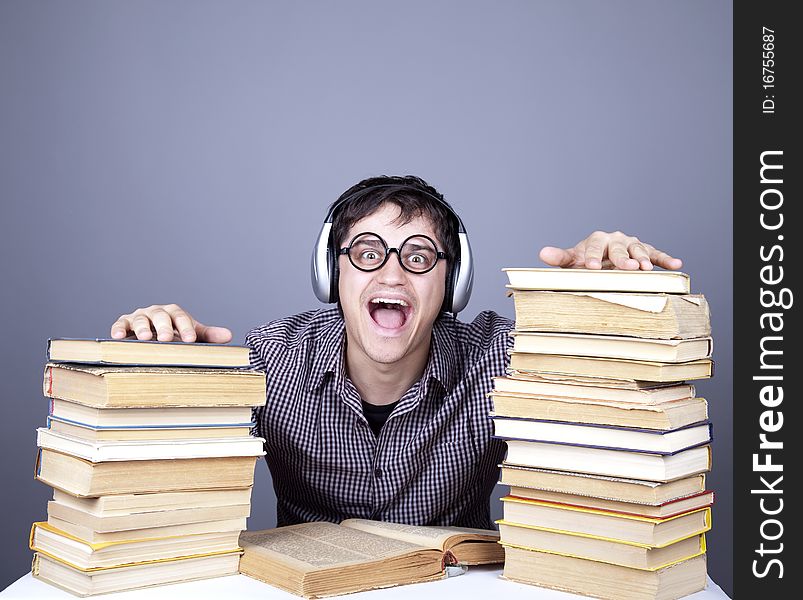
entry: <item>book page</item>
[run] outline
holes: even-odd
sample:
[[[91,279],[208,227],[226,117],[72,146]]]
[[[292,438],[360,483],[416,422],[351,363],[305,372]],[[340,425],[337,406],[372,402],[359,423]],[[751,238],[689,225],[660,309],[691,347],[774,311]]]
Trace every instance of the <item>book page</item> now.
[[[244,532],[240,537],[240,542],[246,553],[252,553],[268,555],[276,561],[289,563],[296,568],[303,571],[310,571],[353,564],[366,563],[424,550],[421,546],[400,540],[383,537],[356,529],[325,522],[316,522],[251,532]]]
[[[341,525],[387,537],[405,541],[430,548],[442,550],[446,548],[448,540],[456,536],[480,539],[498,539],[498,532],[491,530],[455,527],[419,526],[361,519],[348,519],[343,521]]]

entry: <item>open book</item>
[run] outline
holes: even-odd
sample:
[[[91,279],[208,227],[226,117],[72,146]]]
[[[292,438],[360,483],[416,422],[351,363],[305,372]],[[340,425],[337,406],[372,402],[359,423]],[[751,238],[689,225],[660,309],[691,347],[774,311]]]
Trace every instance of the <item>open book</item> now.
[[[416,526],[359,519],[348,519],[339,524],[324,522],[307,523],[265,530],[242,532],[239,542],[244,551],[240,564],[240,572],[300,596],[315,598],[440,579],[446,576],[446,566],[499,563],[504,561],[504,550],[498,543],[498,531],[455,527]]]

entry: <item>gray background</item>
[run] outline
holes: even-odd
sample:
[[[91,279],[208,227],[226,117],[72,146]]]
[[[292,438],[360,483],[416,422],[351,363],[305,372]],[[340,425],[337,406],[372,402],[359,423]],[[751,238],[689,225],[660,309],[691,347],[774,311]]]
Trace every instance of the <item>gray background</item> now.
[[[50,489],[34,480],[35,428],[44,424],[47,407],[40,385],[47,337],[103,337],[118,314],[152,303],[178,302],[203,322],[231,327],[239,344],[248,329],[278,317],[318,306],[309,285],[309,255],[327,204],[364,176],[417,173],[439,188],[463,216],[476,256],[475,292],[463,318],[489,308],[512,317],[512,301],[505,296],[503,266],[542,266],[537,257],[541,245],[571,246],[595,229],[624,230],[683,258],[694,291],[706,294],[711,306],[717,366],[715,379],[698,384],[715,423],[714,466],[709,481],[717,496],[709,542],[709,573],[727,592],[731,593],[732,449],[732,158],[732,6],[727,1],[311,2],[0,1],[0,166],[2,293],[2,514],[0,582],[5,586],[29,569],[28,530],[32,521],[45,518]],[[250,529],[275,525],[274,498],[265,464],[258,464]]]

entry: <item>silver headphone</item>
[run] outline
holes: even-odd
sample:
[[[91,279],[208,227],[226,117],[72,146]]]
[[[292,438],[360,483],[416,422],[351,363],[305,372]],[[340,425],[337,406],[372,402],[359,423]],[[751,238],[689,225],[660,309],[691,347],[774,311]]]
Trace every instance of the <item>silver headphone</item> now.
[[[461,219],[448,203],[441,198],[420,188],[404,184],[380,184],[360,189],[332,205],[324,221],[313,250],[311,264],[311,278],[313,289],[317,298],[323,303],[333,303],[338,301],[338,284],[337,269],[338,251],[334,246],[331,234],[333,216],[343,205],[379,188],[396,188],[426,195],[434,199],[454,216],[458,225],[459,256],[453,258],[446,280],[446,290],[442,311],[456,313],[464,309],[468,303],[471,294],[473,282],[473,262],[471,249],[466,231]]]

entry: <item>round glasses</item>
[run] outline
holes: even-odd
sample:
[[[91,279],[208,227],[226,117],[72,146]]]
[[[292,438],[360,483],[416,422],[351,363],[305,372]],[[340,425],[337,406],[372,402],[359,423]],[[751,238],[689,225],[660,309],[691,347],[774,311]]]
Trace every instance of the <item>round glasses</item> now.
[[[348,246],[339,249],[339,255],[348,255],[350,263],[359,270],[366,272],[374,271],[383,267],[387,261],[390,253],[395,252],[402,268],[410,273],[421,274],[428,272],[435,267],[439,259],[445,259],[447,254],[438,250],[434,241],[426,235],[420,234],[411,236],[405,239],[398,248],[389,248],[384,239],[377,234],[370,232],[365,232],[357,235],[352,239]]]

